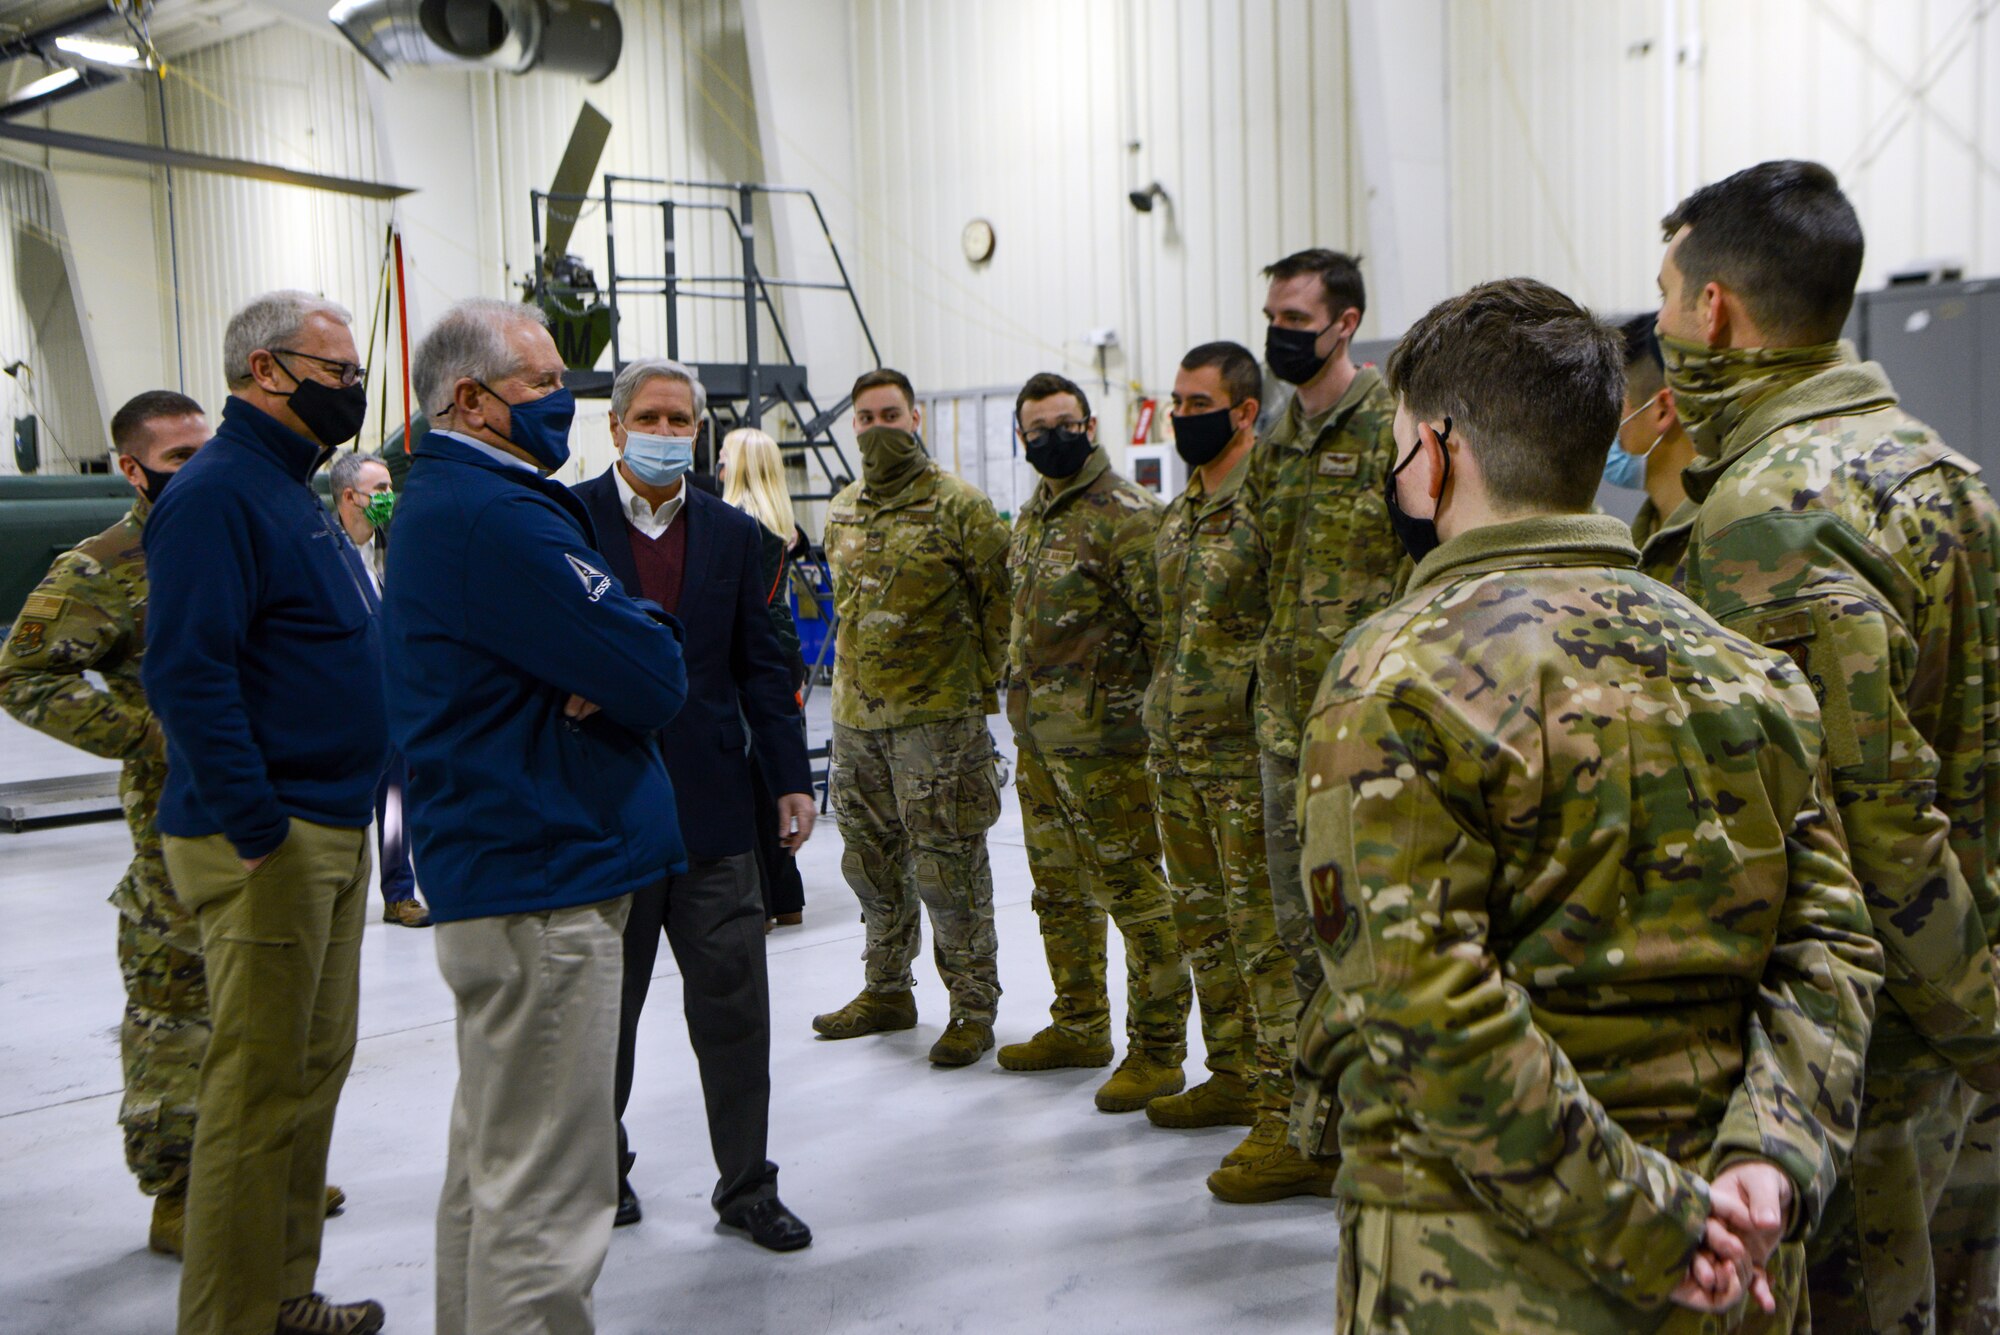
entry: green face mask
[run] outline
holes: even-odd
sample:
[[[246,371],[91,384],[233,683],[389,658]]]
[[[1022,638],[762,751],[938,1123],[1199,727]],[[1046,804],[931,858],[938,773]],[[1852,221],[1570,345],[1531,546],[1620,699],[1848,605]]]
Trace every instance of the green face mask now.
[[[894,494],[916,479],[927,468],[928,458],[919,439],[909,432],[883,426],[863,431],[858,438],[864,482],[867,490],[878,495]]]
[[[1656,329],[1667,383],[1674,393],[1676,414],[1701,457],[1720,458],[1730,435],[1756,404],[1775,391],[1797,383],[1841,361],[1839,344],[1831,343],[1788,348],[1718,349],[1668,335],[1664,330]]]
[[[385,529],[389,524],[397,494],[392,490],[370,495],[363,509],[363,513],[368,522],[379,531]]]

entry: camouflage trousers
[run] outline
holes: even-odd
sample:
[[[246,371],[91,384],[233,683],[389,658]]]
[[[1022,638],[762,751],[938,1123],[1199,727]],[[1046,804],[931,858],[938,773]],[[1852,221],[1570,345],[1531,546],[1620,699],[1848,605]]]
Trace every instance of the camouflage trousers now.
[[[1154,775],[1162,841],[1181,947],[1192,968],[1210,1072],[1242,1077],[1266,1112],[1282,1119],[1289,1115],[1292,1092],[1292,1053],[1298,1009],[1292,993],[1291,964],[1278,940],[1266,867],[1261,784],[1255,775],[1191,775],[1177,771]]]
[[[1767,1267],[1778,1310],[1768,1316],[1747,1300],[1729,1312],[1712,1317],[1669,1305],[1641,1309],[1614,1296],[1542,1244],[1511,1231],[1485,1212],[1417,1212],[1342,1200],[1335,1325],[1337,1335],[1524,1335],[1528,1332],[1565,1332],[1569,1335],[1739,1335],[1807,1328],[1803,1306],[1803,1245],[1782,1244]]]
[[[1111,756],[1077,759],[1047,756],[1021,734],[1017,782],[1039,926],[1055,992],[1050,1014],[1055,1029],[1083,1042],[1108,1039],[1110,1018],[1106,958],[1107,914],[1123,937],[1126,966],[1128,1050],[1176,1066],[1185,1059],[1191,984],[1174,923],[1172,899],[1160,872],[1161,849],[1150,784],[1141,757]]]
[[[1938,1329],[1944,1332],[2000,1332],[2000,1096],[1971,1094],[1970,1111],[1963,1124],[1963,1141],[1940,1203],[1930,1222],[1937,1291]]]
[[[975,717],[876,730],[834,726],[830,803],[843,838],[842,871],[861,903],[866,933],[864,952],[866,990],[882,994],[913,988],[911,968],[919,943],[919,902],[930,913],[936,966],[950,993],[952,1017],[992,1023],[1000,994],[992,881],[985,836],[1000,814],[999,761],[983,718]]]
[[[1293,963],[1293,985],[1301,1011],[1310,1001],[1324,976],[1301,874],[1302,852],[1297,793],[1299,769],[1297,760],[1266,751],[1260,755],[1267,861],[1279,939]]]
[[[1978,1236],[1993,1237],[1995,1220],[1944,1217],[1939,1207],[1961,1157],[1968,1114],[1978,1103],[1951,1069],[1886,1063],[1869,1067],[1851,1166],[1829,1199],[1811,1246],[1809,1284],[1816,1332],[1897,1332],[1901,1335],[1994,1331],[1992,1322],[1973,1319],[1948,1325],[1940,1320],[1940,1282],[1948,1265],[1954,1279],[1983,1271],[1990,1276],[1994,1257],[1946,1257],[1945,1248]],[[1991,1173],[1998,1163],[1989,1152],[1965,1159],[1967,1170]],[[1982,1195],[1988,1208],[1996,1198],[1995,1183],[1988,1181]],[[1982,1194],[1966,1182],[1957,1199],[1962,1202]],[[1950,1240],[1935,1231],[1939,1223],[1957,1224]],[[1991,1123],[1985,1124],[1982,1142],[1990,1147]]]
[[[127,999],[119,1036],[125,1088],[119,1114],[128,1166],[147,1196],[185,1191],[193,1145],[200,1067],[212,1032],[202,956],[179,950],[122,913],[118,917],[117,953]]]

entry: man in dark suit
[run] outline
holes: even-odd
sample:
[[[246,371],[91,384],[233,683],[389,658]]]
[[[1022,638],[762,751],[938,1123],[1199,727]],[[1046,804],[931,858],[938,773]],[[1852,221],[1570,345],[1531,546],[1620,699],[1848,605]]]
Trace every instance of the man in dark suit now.
[[[677,796],[689,866],[636,894],[624,936],[625,973],[615,1099],[621,1120],[631,1091],[637,1028],[663,930],[683,974],[685,1014],[701,1074],[713,1151],[721,1177],[711,1199],[722,1221],[772,1250],[795,1250],[811,1242],[810,1230],[777,1199],[777,1166],[767,1160],[769,1016],[764,915],[754,854],[758,821],[774,822],[794,851],[810,836],[816,812],[790,669],[765,606],[758,522],[690,483],[694,438],[707,409],[705,391],[691,370],[668,360],[645,360],[626,365],[613,386],[610,424],[620,458],[611,469],[573,489],[591,514],[600,553],[620,583],[676,615],[684,627],[689,699],[660,737]],[[642,1211],[628,1179],[633,1156],[621,1121],[619,1225],[638,1222]],[[760,762],[779,794],[776,811],[759,809],[753,798],[745,725]]]

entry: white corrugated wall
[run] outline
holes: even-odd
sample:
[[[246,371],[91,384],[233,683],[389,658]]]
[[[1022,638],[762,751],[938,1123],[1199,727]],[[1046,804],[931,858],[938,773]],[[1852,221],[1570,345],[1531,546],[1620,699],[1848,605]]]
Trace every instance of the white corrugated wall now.
[[[2000,17],[1990,0],[1520,0],[1460,0],[1451,7],[1451,160],[1455,210],[1453,276],[1459,286],[1504,274],[1532,273],[1603,309],[1636,309],[1651,303],[1661,247],[1658,220],[1669,209],[1667,87],[1673,78],[1674,197],[1759,161],[1780,157],[1817,158],[1838,172],[1869,234],[1864,288],[1912,258],[1952,255],[1973,275],[2000,269],[2000,95],[1991,86],[1991,71],[2000,70]]]
[[[1197,342],[1230,337],[1261,348],[1262,265],[1310,244],[1366,250],[1347,90],[1344,2],[1316,0],[971,0],[942,6],[917,0],[855,0],[859,285],[885,359],[933,390],[1016,383],[1038,369],[1058,369],[1095,384],[1096,360],[1084,337],[1091,329],[1116,328],[1122,347],[1109,360],[1109,379],[1164,393],[1180,354]],[[974,217],[992,222],[997,238],[992,261],[973,267],[961,254],[960,231]],[[1139,215],[1125,194],[1157,179],[1173,203]]]
[[[389,207],[385,202],[205,173],[180,171],[173,181],[188,392],[214,410],[226,392],[221,361],[221,336],[229,315],[253,295],[276,288],[302,288],[348,305],[364,327],[374,306]],[[197,53],[169,68],[165,120],[170,142],[177,148],[252,159],[330,175],[378,179],[375,131],[358,56],[287,25],[277,25]],[[165,219],[156,228],[158,245],[167,246]]]

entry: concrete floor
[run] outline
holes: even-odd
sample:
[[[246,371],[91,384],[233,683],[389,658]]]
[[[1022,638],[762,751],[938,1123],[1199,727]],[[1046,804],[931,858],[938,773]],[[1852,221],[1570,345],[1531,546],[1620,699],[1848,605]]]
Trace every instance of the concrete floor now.
[[[927,954],[917,963],[922,1021],[915,1031],[836,1044],[815,1039],[808,1020],[859,990],[862,932],[854,899],[838,874],[839,832],[828,822],[805,851],[806,925],[770,937],[773,1025],[773,1148],[784,1198],[816,1231],[810,1250],[779,1257],[716,1230],[706,1198],[713,1184],[694,1065],[679,1013],[678,977],[665,950],[645,1019],[631,1126],[646,1221],[617,1233],[596,1295],[602,1332],[1184,1332],[1320,1330],[1330,1324],[1336,1229],[1330,1202],[1310,1198],[1257,1207],[1227,1207],[1208,1196],[1202,1180],[1242,1133],[1234,1128],[1174,1133],[1094,1110],[1090,1095],[1105,1072],[1005,1073],[988,1059],[964,1071],[933,1071],[922,1057],[946,1020],[945,998]],[[121,1004],[107,896],[130,852],[121,824],[103,823],[0,836],[0,1329],[17,1335],[170,1331],[179,1267],[144,1249],[148,1206],[124,1170],[118,1130],[117,1026]],[[330,1171],[351,1202],[327,1230],[320,1284],[333,1298],[377,1297],[397,1335],[431,1332],[432,1222],[455,1072],[449,995],[437,973],[430,934],[371,922],[364,947],[361,1037],[334,1140]],[[999,1041],[1019,1041],[1044,1024],[1051,990],[1036,934],[1018,812],[1011,797],[992,839],[1003,987]],[[0,780],[96,769],[91,759],[44,742],[0,717]],[[1198,1034],[1191,1032],[1190,1080],[1200,1079]]]

